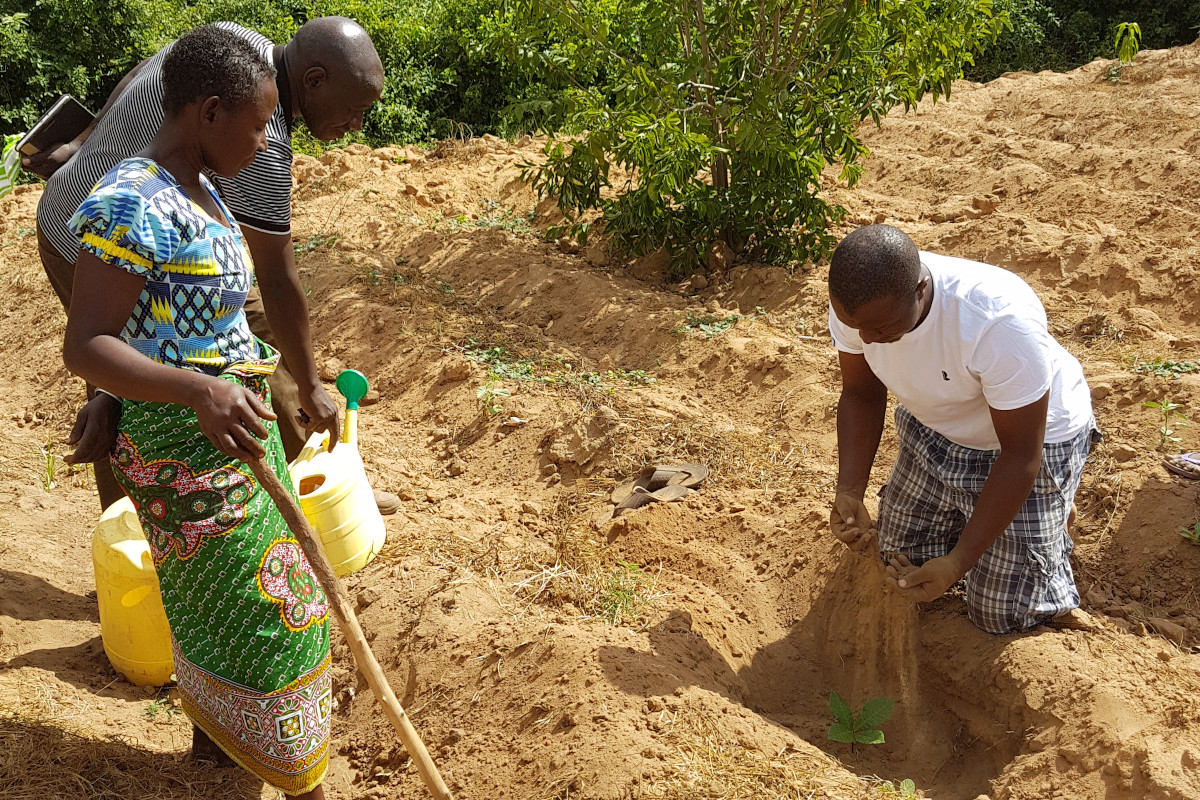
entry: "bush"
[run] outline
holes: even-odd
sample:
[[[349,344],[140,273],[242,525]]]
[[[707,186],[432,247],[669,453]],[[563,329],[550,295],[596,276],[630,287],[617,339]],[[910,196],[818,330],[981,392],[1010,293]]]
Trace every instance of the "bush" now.
[[[848,4],[835,0],[711,0],[693,5],[647,0],[632,4],[639,26],[613,25],[607,8],[585,6],[579,0],[529,0],[519,11],[525,37],[514,42],[527,53],[557,38],[554,25],[569,25],[580,52],[566,61],[558,49],[546,49],[530,65],[544,75],[597,63],[597,85],[569,88],[555,122],[579,137],[549,141],[544,165],[529,165],[528,174],[541,194],[556,197],[575,234],[586,237],[585,211],[599,209],[617,249],[635,257],[665,246],[678,274],[701,262],[710,244],[719,239],[758,260],[793,264],[825,255],[833,242],[826,228],[845,213],[820,198],[819,182],[828,164],[840,164],[845,181],[856,182],[866,150],[858,138],[858,124],[869,117],[877,121],[895,105],[913,106],[927,93],[943,97],[977,50],[998,33],[1005,20],[991,16],[991,0],[863,0]],[[610,174],[615,163],[631,178],[613,187]]]
[[[545,87],[484,46],[507,26],[501,0],[408,0],[400,4],[384,0],[38,0],[0,0],[0,54],[7,68],[0,75],[0,132],[25,130],[62,92],[70,92],[94,110],[102,106],[114,85],[126,71],[188,29],[211,22],[230,19],[284,44],[304,20],[322,15],[344,15],[358,20],[371,33],[384,64],[387,77],[384,98],[367,113],[362,137],[374,144],[408,143],[461,132],[510,134],[512,126],[503,109],[525,99],[529,86]]]
[[[1200,23],[1200,0],[1126,0],[1122,2],[1107,0],[998,0],[997,9],[1008,13],[1012,27],[966,71],[966,77],[979,81],[990,80],[1005,72],[1020,70],[1069,70],[1098,58],[1115,58],[1114,39],[1118,24],[1125,22],[1138,22],[1142,35],[1141,48],[1161,49],[1187,44],[1195,40]]]
[[[142,58],[132,39],[111,35],[112,28],[138,27],[140,10],[136,0],[0,0],[0,61],[5,67],[0,73],[0,132],[15,133],[26,129],[61,93],[69,92],[95,109],[102,105],[104,96],[124,73]]]

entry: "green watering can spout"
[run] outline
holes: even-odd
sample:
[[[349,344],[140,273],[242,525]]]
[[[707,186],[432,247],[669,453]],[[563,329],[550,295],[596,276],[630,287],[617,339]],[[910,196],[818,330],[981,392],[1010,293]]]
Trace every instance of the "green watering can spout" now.
[[[359,403],[369,390],[369,383],[366,377],[360,372],[356,370],[344,370],[337,376],[336,383],[337,388],[346,400],[346,413],[339,442],[350,444],[356,444],[357,436],[357,415]]]
[[[336,379],[336,387],[346,400],[346,410],[357,409],[360,401],[367,393],[369,389],[369,383],[366,377],[360,371],[347,369],[342,371]]]

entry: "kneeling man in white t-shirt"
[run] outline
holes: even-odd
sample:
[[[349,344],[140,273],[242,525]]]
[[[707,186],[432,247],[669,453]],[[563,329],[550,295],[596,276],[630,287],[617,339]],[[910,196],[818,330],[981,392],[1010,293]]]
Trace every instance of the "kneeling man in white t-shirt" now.
[[[1024,629],[1072,611],[1080,602],[1069,559],[1073,548],[1067,525],[1085,459],[1098,436],[1082,367],[1049,333],[1045,309],[1032,289],[1016,275],[991,265],[919,251],[908,236],[892,226],[871,225],[851,233],[836,249],[830,266],[830,331],[839,354],[843,383],[837,414],[839,477],[830,521],[833,534],[857,552],[873,552],[876,540],[892,584],[918,603],[938,598],[964,577],[969,618],[984,631],[1003,633]],[[898,458],[882,491],[878,523],[873,522],[862,500],[881,436],[889,390],[897,399]]]

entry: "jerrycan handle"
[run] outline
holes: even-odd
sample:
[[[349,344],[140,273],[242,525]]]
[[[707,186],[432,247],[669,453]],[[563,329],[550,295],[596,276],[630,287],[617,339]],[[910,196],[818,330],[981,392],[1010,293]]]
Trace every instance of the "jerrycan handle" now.
[[[336,387],[346,400],[346,412],[341,435],[339,443],[356,444],[357,434],[357,416],[359,403],[369,390],[369,383],[365,375],[356,370],[343,370],[336,379]]]

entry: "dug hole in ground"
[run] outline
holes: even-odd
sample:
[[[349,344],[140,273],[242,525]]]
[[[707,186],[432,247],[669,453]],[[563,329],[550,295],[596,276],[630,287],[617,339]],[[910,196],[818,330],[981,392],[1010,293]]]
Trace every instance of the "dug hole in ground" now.
[[[1170,478],[1157,450],[1200,450],[1200,433],[1144,403],[1170,401],[1191,417],[1200,412],[1197,376],[1169,368],[1200,357],[1197,229],[1200,225],[1200,48],[1144,52],[1111,83],[1106,61],[1066,74],[1011,74],[984,86],[956,83],[952,101],[892,116],[865,137],[873,153],[857,190],[827,186],[856,224],[885,220],[906,230],[923,248],[1004,265],[1031,282],[1045,302],[1054,334],[1084,363],[1105,440],[1089,460],[1078,497],[1076,578],[1097,630],[989,636],[968,623],[961,597],[949,596],[919,611],[882,592],[877,567],[848,553],[826,533],[835,471],[836,353],[827,339],[825,274],[719,263],[686,285],[663,285],[647,263],[612,264],[600,246],[559,248],[539,235],[555,216],[518,181],[518,162],[538,155],[536,141],[469,140],[426,151],[356,147],[296,161],[296,246],[324,378],[346,365],[367,373],[377,390],[360,415],[360,443],[373,482],[403,498],[378,559],[347,581],[374,650],[457,797],[464,800],[600,798],[861,798],[896,796],[907,777],[924,797],[973,800],[1200,798],[1199,550],[1178,532],[1200,520],[1198,483]],[[0,797],[270,797],[238,772],[187,763],[190,729],[165,692],[135,688],[117,677],[102,654],[88,538],[98,511],[89,476],[56,463],[84,389],[60,364],[64,317],[40,270],[32,226],[39,190],[28,186],[0,202],[0,364],[6,377],[0,410],[6,444],[0,455]],[[420,781],[335,633],[336,709],[328,797],[423,798]],[[609,491],[645,463],[703,461],[713,474],[693,497],[609,518]],[[834,689],[856,709],[875,696],[896,700],[883,745],[851,747],[826,740]],[[880,463],[888,464],[896,442],[889,422]]]

